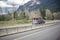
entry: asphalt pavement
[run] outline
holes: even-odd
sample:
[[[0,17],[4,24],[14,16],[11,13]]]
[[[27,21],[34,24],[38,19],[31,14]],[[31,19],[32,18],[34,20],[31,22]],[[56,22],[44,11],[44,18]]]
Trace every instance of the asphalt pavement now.
[[[5,37],[0,37],[0,40],[60,40],[60,23],[58,22],[57,22],[53,25],[41,28],[31,30],[24,32],[18,33],[13,35],[3,36]]]

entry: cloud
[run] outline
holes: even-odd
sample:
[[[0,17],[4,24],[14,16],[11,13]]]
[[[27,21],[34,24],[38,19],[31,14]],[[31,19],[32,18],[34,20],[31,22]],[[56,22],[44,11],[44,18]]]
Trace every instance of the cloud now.
[[[15,3],[13,4],[23,5],[29,1],[31,0],[8,0],[9,3]]]
[[[12,5],[8,5],[6,2],[0,1],[0,7],[14,7]]]
[[[41,4],[41,2],[36,2],[36,4]]]
[[[31,0],[11,0],[3,1],[4,0],[0,1],[0,7],[13,7],[14,4],[15,7],[19,7],[19,5],[23,5],[29,1]]]

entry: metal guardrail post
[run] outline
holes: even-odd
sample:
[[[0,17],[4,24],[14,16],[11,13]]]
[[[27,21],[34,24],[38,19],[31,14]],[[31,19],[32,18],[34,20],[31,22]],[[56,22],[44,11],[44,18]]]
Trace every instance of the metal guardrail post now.
[[[17,29],[17,34],[18,32],[18,27],[16,27]]]
[[[6,32],[8,36],[8,31],[6,27]]]
[[[0,36],[11,34],[20,32],[27,31],[33,29],[39,28],[43,26],[43,24],[41,26],[37,26],[33,25],[27,26],[16,27],[8,28],[1,28],[0,31],[0,33],[1,31]],[[45,26],[49,24],[53,24],[54,23],[55,24],[57,23],[54,22],[52,23],[49,23],[44,24]]]

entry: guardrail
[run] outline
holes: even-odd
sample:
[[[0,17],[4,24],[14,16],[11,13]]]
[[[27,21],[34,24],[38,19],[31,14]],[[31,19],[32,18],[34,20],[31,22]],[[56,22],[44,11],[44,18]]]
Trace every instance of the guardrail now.
[[[0,36],[2,36],[12,34],[22,32],[34,29],[44,27],[49,25],[47,24],[51,25],[53,22],[49,23],[47,23],[36,26],[37,25],[32,25],[32,24],[28,26],[27,25],[25,26],[18,27],[20,26],[12,27],[8,27],[0,28]]]

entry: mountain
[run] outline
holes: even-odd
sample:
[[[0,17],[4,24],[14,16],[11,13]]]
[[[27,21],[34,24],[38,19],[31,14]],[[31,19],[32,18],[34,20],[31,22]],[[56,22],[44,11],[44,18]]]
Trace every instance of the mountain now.
[[[31,11],[36,9],[40,9],[43,8],[52,10],[56,11],[60,10],[59,7],[60,9],[59,3],[60,5],[60,1],[58,0],[32,0],[23,5],[18,8],[17,11],[20,11],[26,9],[24,8],[28,8],[30,12]],[[39,2],[41,4],[36,4]]]
[[[19,7],[17,11],[20,11],[22,9],[23,11],[26,7],[27,8],[30,10],[36,9],[37,6],[37,9],[39,5],[37,4],[36,4],[38,0],[35,2],[31,0],[32,1],[30,1]]]

